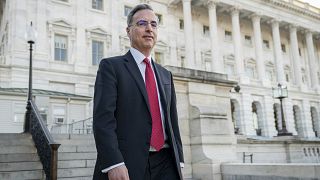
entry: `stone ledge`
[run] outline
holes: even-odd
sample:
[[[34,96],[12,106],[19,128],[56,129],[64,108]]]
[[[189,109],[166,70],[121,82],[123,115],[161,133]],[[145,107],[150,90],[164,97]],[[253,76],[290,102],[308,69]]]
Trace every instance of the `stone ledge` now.
[[[226,74],[222,74],[213,72],[209,72],[200,70],[191,69],[179,67],[169,66],[165,66],[165,68],[172,72],[173,76],[180,78],[194,80],[200,82],[205,82],[215,84],[220,84],[232,86],[237,84],[237,82],[228,80],[228,78]]]

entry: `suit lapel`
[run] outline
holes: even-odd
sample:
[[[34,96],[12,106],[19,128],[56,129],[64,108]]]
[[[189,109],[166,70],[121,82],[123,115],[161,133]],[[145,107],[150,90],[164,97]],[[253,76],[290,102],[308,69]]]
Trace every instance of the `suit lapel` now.
[[[165,92],[165,90],[163,86],[166,84],[163,79],[163,73],[159,72],[162,70],[159,68],[158,68],[157,64],[153,63],[153,60],[152,62],[155,74],[157,80],[158,88],[161,99],[162,103],[166,106],[161,106],[163,107],[167,107],[167,98],[166,96],[167,92]]]
[[[149,112],[151,113],[149,105],[148,98],[146,90],[144,81],[140,71],[133,57],[129,51],[125,56],[125,61],[126,59],[125,65],[127,69],[132,76],[136,83],[147,105]]]

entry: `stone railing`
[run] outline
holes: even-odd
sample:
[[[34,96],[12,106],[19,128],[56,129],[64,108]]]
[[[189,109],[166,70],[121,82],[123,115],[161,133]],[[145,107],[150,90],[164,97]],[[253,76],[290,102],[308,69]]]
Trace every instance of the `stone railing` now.
[[[29,100],[27,106],[27,110],[25,118],[25,124],[24,128],[26,133],[31,133],[34,142],[43,167],[43,169],[46,175],[46,179],[52,180],[56,180],[57,178],[57,171],[58,149],[60,145],[60,144],[54,142],[53,138],[50,133],[45,124],[35,104],[32,100]]]

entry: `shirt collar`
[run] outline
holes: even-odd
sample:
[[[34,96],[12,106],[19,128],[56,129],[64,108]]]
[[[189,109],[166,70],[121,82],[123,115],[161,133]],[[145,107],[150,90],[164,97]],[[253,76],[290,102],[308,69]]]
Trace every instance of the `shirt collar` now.
[[[130,47],[130,51],[133,57],[137,64],[141,64],[146,57],[139,51],[136,49],[132,47]],[[147,57],[149,59],[149,63],[151,60],[151,55]]]

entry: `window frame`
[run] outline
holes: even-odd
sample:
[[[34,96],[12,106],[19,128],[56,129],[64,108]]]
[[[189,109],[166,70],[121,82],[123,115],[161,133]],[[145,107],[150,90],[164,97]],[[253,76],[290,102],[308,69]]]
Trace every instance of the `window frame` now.
[[[55,33],[54,36],[54,47],[53,60],[56,62],[68,62],[68,36],[66,35],[61,34],[57,33]],[[57,48],[56,45],[57,41],[56,40],[57,37],[64,38],[65,38],[65,47],[64,49],[62,48]],[[58,60],[56,57],[56,49],[60,49],[59,57],[60,57]],[[61,59],[61,55],[62,50],[66,50],[65,51],[65,53],[64,58],[66,59]]]
[[[91,55],[92,65],[94,66],[99,65],[99,64],[101,60],[104,56],[105,52],[105,42],[102,40],[92,39],[91,42]],[[98,44],[99,46],[99,44],[103,46],[97,48],[99,49],[96,51],[98,51],[96,56],[98,57],[94,57],[94,51],[93,46],[94,48],[94,42]],[[99,57],[99,51],[102,50],[102,55],[101,53]],[[95,61],[96,63],[96,64],[94,63]],[[98,59],[93,59],[96,58]],[[101,48],[103,49],[100,49]]]
[[[91,4],[91,8],[98,11],[104,11],[104,0],[93,0],[91,1],[92,3]],[[99,1],[101,2],[101,6],[100,9],[98,5],[100,4],[97,3]],[[94,8],[94,4],[97,6],[95,7]],[[94,3],[94,1],[95,1],[96,3]]]

